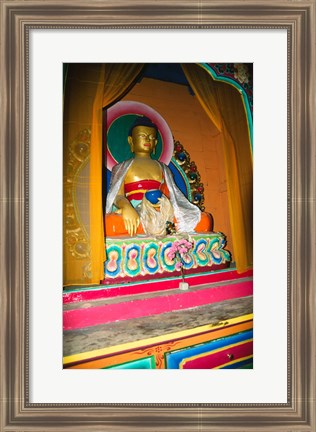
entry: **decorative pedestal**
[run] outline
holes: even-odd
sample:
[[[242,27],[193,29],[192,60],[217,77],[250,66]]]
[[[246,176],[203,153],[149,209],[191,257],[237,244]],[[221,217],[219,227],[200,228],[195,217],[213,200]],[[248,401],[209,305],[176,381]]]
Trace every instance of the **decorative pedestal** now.
[[[141,236],[131,238],[125,237],[106,238],[106,248],[107,260],[105,263],[105,279],[102,284],[112,284],[140,280],[144,280],[175,276],[181,276],[180,272],[175,269],[175,261],[171,261],[167,255],[169,249],[172,245],[180,237],[171,235],[158,240],[151,237]],[[226,244],[225,236],[221,233],[217,232],[211,232],[209,233],[196,233],[189,236],[189,240],[193,242],[193,246],[183,267],[185,274],[192,274],[207,271],[225,268],[229,266],[231,259],[230,253],[224,249]]]

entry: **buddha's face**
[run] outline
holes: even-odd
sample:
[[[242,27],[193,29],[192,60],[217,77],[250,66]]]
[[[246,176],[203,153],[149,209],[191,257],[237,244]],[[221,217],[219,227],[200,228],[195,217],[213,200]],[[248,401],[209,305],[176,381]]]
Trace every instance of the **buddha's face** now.
[[[128,141],[131,147],[131,151],[136,154],[146,154],[150,155],[151,152],[155,149],[157,142],[156,130],[153,128],[145,126],[135,126],[132,132],[132,136],[128,137]]]

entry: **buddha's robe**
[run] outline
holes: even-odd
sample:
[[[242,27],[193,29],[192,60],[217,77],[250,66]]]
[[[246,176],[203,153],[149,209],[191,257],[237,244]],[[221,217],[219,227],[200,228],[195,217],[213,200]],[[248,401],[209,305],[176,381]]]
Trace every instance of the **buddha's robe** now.
[[[162,169],[163,179],[168,190],[168,198],[163,194],[163,199],[169,200],[172,208],[175,219],[177,232],[182,233],[188,233],[193,232],[201,220],[202,213],[198,207],[188,201],[187,199],[175,184],[171,171],[165,164],[159,162]],[[105,223],[106,227],[106,235],[110,236],[123,234],[126,233],[122,216],[116,213],[118,210],[114,203],[116,197],[128,171],[135,159],[131,159],[113,166],[109,191],[107,195]],[[138,191],[134,190],[134,198],[130,196],[131,203],[139,213],[141,206],[137,202],[141,203],[146,199],[143,197],[144,187],[139,195],[135,195]],[[205,214],[202,231],[210,231],[211,217]],[[144,234],[144,228],[141,223],[136,234]],[[139,198],[135,202],[131,201],[135,198]],[[145,180],[145,182],[150,181],[154,180]],[[157,187],[159,182],[156,183]]]

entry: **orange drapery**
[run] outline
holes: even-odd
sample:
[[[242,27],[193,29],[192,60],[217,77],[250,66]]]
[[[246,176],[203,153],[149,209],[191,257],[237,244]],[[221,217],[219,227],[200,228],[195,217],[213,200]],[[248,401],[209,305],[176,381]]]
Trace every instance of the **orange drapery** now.
[[[102,108],[114,103],[121,98],[133,83],[142,68],[143,64],[70,64],[68,71],[64,99],[64,195],[63,218],[64,248],[63,260],[64,276],[64,286],[75,285],[91,285],[98,284],[104,278],[104,263],[105,255],[102,198]]]
[[[91,138],[90,185],[90,217],[93,224],[90,231],[91,263],[93,266],[95,276],[95,283],[104,278],[104,269],[105,253],[102,199],[102,137],[103,109],[119,100],[131,85],[141,70],[143,66],[142,64],[122,64],[114,63],[101,65],[99,82],[97,92],[94,100],[93,107]]]
[[[187,78],[199,101],[207,114],[222,135],[225,159],[231,225],[235,259],[237,271],[242,272],[252,267],[253,259],[252,187],[253,171],[251,149],[246,116],[241,96],[237,89],[231,85],[214,80],[209,72],[198,64],[183,64],[182,67]]]

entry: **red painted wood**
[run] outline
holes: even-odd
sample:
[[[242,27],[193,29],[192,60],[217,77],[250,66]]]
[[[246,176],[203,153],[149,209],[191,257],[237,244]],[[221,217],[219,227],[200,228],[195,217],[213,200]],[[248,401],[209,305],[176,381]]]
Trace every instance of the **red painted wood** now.
[[[177,310],[185,309],[218,302],[230,299],[252,295],[253,289],[253,285],[252,281],[246,281],[237,283],[209,288],[203,289],[196,291],[179,292],[179,294],[175,294],[117,303],[87,308],[68,310],[64,312],[64,330],[71,330],[94,326],[116,321],[121,320],[125,320],[160,314]]]
[[[253,341],[250,341],[239,345],[224,349],[218,352],[205,355],[202,357],[184,360],[183,364],[182,369],[211,369],[216,367],[223,366],[231,361],[240,359],[247,356],[252,355],[253,351]],[[232,359],[228,358],[233,355]]]
[[[176,279],[160,280],[154,280],[147,282],[142,282],[135,284],[128,284],[120,286],[114,286],[105,288],[103,284],[100,287],[84,288],[69,292],[70,291],[65,290],[63,296],[63,302],[65,304],[83,301],[89,301],[100,300],[113,297],[144,293],[174,289],[179,287],[180,278],[174,278]],[[239,274],[235,271],[217,272],[207,274],[187,276],[185,277],[185,281],[189,283],[190,286],[196,286],[210,283],[214,283],[250,277],[254,274],[252,270]]]

